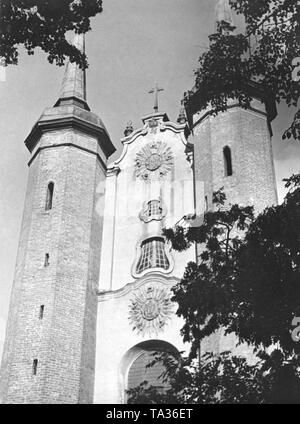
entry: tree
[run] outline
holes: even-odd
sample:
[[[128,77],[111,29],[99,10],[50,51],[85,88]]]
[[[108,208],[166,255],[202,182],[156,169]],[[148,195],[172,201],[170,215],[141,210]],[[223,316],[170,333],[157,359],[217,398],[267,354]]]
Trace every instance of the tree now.
[[[284,101],[289,106],[298,106],[300,87],[298,75],[300,60],[294,60],[300,57],[300,7],[299,2],[292,0],[229,0],[230,4],[237,14],[242,14],[245,18],[245,33],[234,34],[232,26],[227,22],[220,22],[216,33],[212,34],[210,38],[211,42],[208,50],[199,58],[199,67],[195,72],[196,77],[194,89],[185,93],[183,101],[189,118],[194,113],[210,106],[212,115],[227,110],[228,99],[237,99],[244,108],[249,107],[254,83],[264,92],[275,98],[277,102]],[[291,125],[283,134],[283,138],[289,138],[293,137],[300,140],[300,110],[298,110]]]
[[[195,357],[202,339],[223,328],[226,334],[235,334],[240,342],[245,342],[252,346],[260,359],[259,366],[265,379],[269,382],[267,391],[262,390],[264,402],[300,402],[300,382],[299,378],[300,356],[300,345],[291,338],[293,318],[300,316],[299,296],[300,292],[300,173],[286,180],[286,187],[290,189],[282,204],[265,209],[258,217],[254,217],[253,208],[233,205],[225,211],[223,207],[226,197],[222,190],[214,194],[215,211],[206,212],[202,227],[185,229],[179,227],[165,230],[165,234],[176,250],[184,250],[195,242],[203,245],[203,249],[200,258],[200,263],[189,263],[182,280],[173,289],[174,295],[173,300],[179,304],[177,314],[184,318],[185,324],[182,330],[184,340],[192,343],[190,358]],[[277,348],[270,354],[266,353],[275,346]]]
[[[173,289],[173,299],[178,305],[177,315],[183,318],[185,323],[181,331],[184,341],[191,342],[191,350],[188,357],[183,359],[181,366],[170,368],[167,362],[162,359],[166,368],[166,377],[170,382],[170,390],[166,393],[156,393],[156,402],[167,403],[300,403],[300,327],[293,329],[292,322],[300,323],[300,308],[299,301],[300,289],[300,173],[286,180],[286,186],[289,190],[282,205],[271,207],[255,218],[253,208],[232,205],[227,211],[224,207],[226,196],[222,189],[214,194],[214,210],[206,213],[201,227],[184,228],[179,226],[163,231],[175,250],[181,251],[196,243],[202,246],[199,263],[188,263],[183,278]],[[185,93],[183,101],[190,123],[194,113],[207,109],[214,115],[227,110],[228,100],[233,99],[238,101],[242,107],[249,108],[254,90],[279,102],[284,101],[289,106],[298,106],[300,88],[298,59],[300,55],[300,3],[293,0],[229,0],[231,7],[245,18],[245,33],[237,34],[229,22],[221,21],[215,33],[210,36],[210,47],[200,58],[194,88]],[[238,342],[246,342],[256,352],[257,362],[251,365],[244,359],[223,352],[220,356],[206,355],[198,362],[197,357],[202,339],[221,329],[227,334],[235,334]],[[298,110],[291,125],[283,134],[283,139],[293,137],[300,140],[300,112]],[[138,402],[142,394],[150,399],[154,390],[145,383],[131,392],[133,401]],[[297,338],[291,338],[295,331]]]
[[[166,370],[163,375],[164,379],[169,382],[169,389],[161,392],[159,387],[149,386],[147,381],[142,382],[138,387],[128,390],[129,402],[137,404],[143,403],[158,404],[213,404],[240,403],[262,403],[264,397],[263,394],[267,392],[269,383],[268,379],[263,378],[263,372],[259,364],[249,365],[245,358],[232,357],[229,352],[223,352],[217,357],[210,353],[203,356],[200,368],[198,363],[194,363],[188,358],[183,358],[180,364],[175,361],[171,362],[161,353],[155,356],[153,362],[147,366],[151,366],[160,361],[164,366]]]
[[[174,289],[174,299],[179,305],[178,314],[186,320],[182,332],[185,341],[196,343],[192,355],[197,349],[197,340],[209,335],[221,327],[226,327],[228,332],[234,332],[240,339],[258,347],[262,344],[268,347],[278,342],[287,354],[300,348],[290,337],[292,319],[300,314],[300,306],[298,301],[300,293],[299,281],[300,273],[300,186],[299,175],[295,175],[286,181],[286,186],[291,188],[282,204],[268,208],[255,219],[252,208],[233,205],[227,210],[222,209],[226,197],[222,191],[215,193],[214,202],[216,210],[205,213],[203,225],[197,228],[192,227],[186,230],[180,227],[165,230],[166,237],[172,242],[173,248],[179,251],[186,249],[194,242],[204,245],[199,264],[191,262],[187,266],[183,279]]]
[[[1,38],[0,49],[0,54],[6,65],[18,63],[18,47],[23,44],[29,55],[34,54],[35,47],[40,47],[44,52],[48,54],[48,61],[51,63],[55,62],[60,66],[64,64],[66,58],[69,58],[71,62],[77,62],[81,68],[86,68],[88,65],[86,55],[79,50],[67,41],[65,35],[67,31],[74,31],[77,33],[85,33],[90,30],[90,18],[102,12],[102,0],[1,0],[0,5],[0,34]]]
[[[300,403],[300,346],[291,338],[293,317],[300,317],[299,295],[300,267],[300,173],[286,180],[286,186],[289,190],[282,205],[270,207],[255,218],[252,207],[233,205],[227,210],[223,207],[226,197],[222,189],[214,194],[215,210],[206,212],[202,227],[164,229],[164,234],[176,251],[184,251],[193,243],[202,244],[202,250],[199,263],[191,262],[187,265],[183,279],[172,290],[174,295],[172,300],[178,304],[177,315],[183,318],[185,323],[181,331],[184,341],[191,343],[190,356],[183,358],[181,364],[171,362],[161,354],[157,354],[151,366],[158,360],[163,362],[166,370],[163,377],[169,381],[170,389],[163,393],[144,382],[138,387],[129,391],[130,402],[135,403]],[[203,355],[199,364],[197,356],[202,339],[221,329],[227,334],[235,334],[238,342],[247,342],[257,355],[257,361],[253,364],[248,363],[246,358],[238,357],[227,351],[216,356],[211,353]]]
[[[300,293],[300,173],[285,181],[289,191],[281,205],[270,207],[254,219],[253,208],[233,205],[227,210],[222,209],[225,199],[223,191],[215,193],[214,200],[216,210],[205,213],[202,227],[184,229],[179,227],[165,230],[165,234],[176,250],[183,250],[195,242],[203,245],[200,263],[189,263],[182,280],[174,289],[174,299],[179,305],[177,314],[184,318],[185,322],[182,332],[185,341],[196,343],[191,353],[193,357],[197,349],[197,340],[209,335],[221,327],[226,327],[228,333],[235,333],[240,339],[258,348],[262,345],[266,348],[278,343],[286,355],[300,352],[300,346],[291,339],[292,318],[300,316],[300,306],[298,301]]]

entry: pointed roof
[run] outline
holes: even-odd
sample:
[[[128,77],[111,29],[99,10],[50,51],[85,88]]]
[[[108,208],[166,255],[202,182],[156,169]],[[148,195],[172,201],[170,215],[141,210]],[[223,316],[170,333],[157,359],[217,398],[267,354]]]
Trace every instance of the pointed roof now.
[[[50,131],[68,128],[74,128],[80,131],[96,137],[101,150],[107,159],[116,150],[102,121],[95,113],[91,112],[86,100],[86,79],[85,70],[83,70],[75,63],[68,62],[66,67],[59,98],[53,107],[46,108],[32,129],[25,141],[25,144],[31,153],[33,152],[43,133]],[[75,34],[74,45],[84,53],[85,45],[84,35],[80,34]],[[39,153],[39,148],[31,160]]]
[[[229,24],[233,27],[234,25],[233,17],[231,8],[229,2],[229,0],[217,0],[216,6],[215,9],[215,28],[217,29],[219,23],[223,22],[227,22]]]
[[[86,91],[86,72],[82,69],[75,62],[71,63],[69,59],[66,65],[65,72],[60,91],[59,98],[54,107],[59,106],[65,104],[74,104],[87,110],[90,110],[87,104]],[[85,53],[85,38],[84,34],[75,34],[73,45],[79,49],[83,53]]]

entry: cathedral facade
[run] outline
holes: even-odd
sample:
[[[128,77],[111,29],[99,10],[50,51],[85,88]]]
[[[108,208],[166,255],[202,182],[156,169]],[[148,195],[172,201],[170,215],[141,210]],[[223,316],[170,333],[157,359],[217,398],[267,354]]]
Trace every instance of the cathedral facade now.
[[[206,112],[194,113],[190,126],[182,112],[176,123],[170,122],[166,113],[160,112],[155,100],[154,112],[142,118],[141,127],[134,130],[129,124],[122,140],[123,147],[117,160],[108,165],[108,160],[115,148],[101,119],[89,109],[86,96],[85,72],[68,62],[59,98],[54,107],[45,110],[25,141],[30,154],[28,182],[0,376],[0,401],[4,403],[127,403],[126,391],[146,380],[155,383],[161,371],[158,367],[150,369],[146,367],[153,352],[164,351],[176,356],[188,350],[179,333],[183,323],[176,313],[176,306],[171,300],[171,288],[182,278],[187,262],[197,260],[196,247],[181,253],[173,251],[163,235],[162,228],[170,227],[192,215],[200,216],[212,206],[212,193],[224,186],[228,203],[253,204],[257,212],[277,202],[272,150],[270,121],[274,118],[274,112],[265,95],[252,86],[253,102],[247,111],[233,101],[227,112],[214,117]],[[220,334],[206,343],[206,349],[222,350],[226,343]],[[83,37],[76,36],[77,48],[84,48]]]

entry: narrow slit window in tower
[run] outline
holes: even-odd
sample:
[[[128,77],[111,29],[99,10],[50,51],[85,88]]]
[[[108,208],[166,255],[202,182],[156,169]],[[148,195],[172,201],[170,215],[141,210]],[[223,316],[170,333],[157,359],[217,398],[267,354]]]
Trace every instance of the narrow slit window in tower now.
[[[44,267],[48,267],[49,265],[49,253],[47,253],[45,254]]]
[[[231,176],[232,176],[233,172],[232,165],[232,159],[231,150],[227,145],[225,148],[224,146],[223,153],[224,159],[225,175],[226,177]]]
[[[44,315],[44,307],[45,309],[44,305],[41,305],[40,307],[40,311],[39,318],[42,319],[43,319]]]
[[[51,181],[48,185],[47,189],[47,193],[46,200],[45,210],[50,210],[52,209],[53,199],[54,187],[54,183],[52,182]]]
[[[32,369],[33,375],[36,375],[37,373],[38,359],[34,359],[33,361],[33,365]]]

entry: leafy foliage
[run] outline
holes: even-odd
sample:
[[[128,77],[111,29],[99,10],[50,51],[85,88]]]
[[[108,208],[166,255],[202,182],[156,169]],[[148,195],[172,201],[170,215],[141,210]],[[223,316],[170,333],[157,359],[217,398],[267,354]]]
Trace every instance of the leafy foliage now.
[[[224,352],[217,356],[208,353],[203,356],[200,365],[184,357],[181,363],[176,362],[170,363],[163,354],[159,354],[149,366],[158,361],[162,362],[166,368],[165,377],[170,383],[170,388],[163,392],[159,387],[149,385],[146,380],[137,387],[127,391],[129,403],[136,404],[228,404],[299,403],[300,387],[299,364],[293,360],[283,365],[283,355],[278,349],[269,354],[261,354],[261,359],[254,364],[249,364],[245,358],[233,356],[228,352]]]
[[[173,248],[180,251],[185,249],[195,242],[202,246],[198,263],[188,263],[183,279],[173,289],[173,300],[179,304],[177,314],[184,319],[184,325],[181,331],[184,339],[192,344],[189,360],[196,358],[199,346],[203,338],[223,328],[226,334],[233,333],[237,336],[238,342],[244,342],[253,347],[259,361],[254,368],[245,368],[245,378],[259,385],[256,389],[260,395],[255,402],[272,403],[300,403],[300,365],[299,344],[295,343],[291,336],[293,318],[300,316],[299,296],[300,292],[300,174],[296,174],[285,180],[286,186],[289,190],[282,204],[268,208],[255,218],[252,207],[242,207],[234,205],[224,209],[225,197],[222,189],[214,195],[214,210],[206,213],[201,227],[167,229],[164,234],[172,242]],[[233,388],[226,392],[230,380],[223,379],[221,400],[228,399],[230,393]],[[234,372],[233,367],[236,360],[243,360],[232,357],[227,364],[228,378]],[[253,397],[243,388],[244,396],[252,401]],[[211,379],[210,384],[214,385]]]
[[[220,22],[216,33],[212,34],[210,38],[211,42],[208,50],[200,56],[198,68],[195,72],[196,79],[194,90],[185,93],[183,101],[189,116],[208,107],[213,115],[226,110],[230,99],[238,100],[242,107],[248,108],[253,94],[253,83],[270,97],[274,97],[278,102],[283,101],[289,106],[297,107],[299,99],[300,84],[292,78],[293,68],[293,59],[300,56],[300,9],[299,2],[292,0],[230,0],[231,7],[239,14],[243,14],[245,18],[245,33],[236,35],[228,22]],[[283,138],[291,138],[300,139],[300,121],[298,110],[291,125],[283,134]]]
[[[252,208],[235,205],[225,208],[226,197],[222,188],[214,194],[215,211],[206,212],[202,226],[186,228],[178,227],[164,230],[165,235],[172,243],[174,250],[183,251],[195,242],[203,247],[197,264],[192,262],[188,264],[183,278],[173,289],[173,299],[178,305],[177,315],[184,319],[182,333],[184,340],[190,342],[192,347],[189,356],[180,361],[170,361],[170,356],[159,352],[150,366],[161,360],[165,366],[164,380],[169,382],[170,389],[163,391],[144,382],[138,387],[128,391],[130,403],[176,403],[180,404],[207,403],[300,403],[300,364],[299,345],[292,340],[291,335],[293,317],[300,316],[299,298],[300,264],[300,173],[284,181],[289,191],[282,205],[268,208],[256,218]],[[202,339],[222,329],[228,334],[233,332],[237,337],[237,342],[245,342],[255,350],[257,361],[251,364],[245,358],[235,356],[228,351],[217,355],[208,352],[199,359],[199,348]]]
[[[235,316],[236,303],[239,304],[239,300],[235,296],[235,278],[238,270],[237,265],[238,253],[243,241],[244,234],[254,220],[253,207],[241,207],[237,205],[233,205],[227,210],[223,207],[226,199],[223,189],[214,194],[213,200],[217,210],[213,212],[209,211],[205,214],[203,223],[201,227],[191,227],[185,230],[177,227],[164,231],[165,235],[172,243],[173,248],[181,250],[185,249],[195,242],[204,246],[199,258],[200,264],[191,262],[187,265],[183,279],[173,289],[174,295],[173,300],[179,304],[177,314],[184,318],[185,323],[182,329],[183,341],[192,343],[191,357],[195,357],[198,347],[199,340],[214,333],[219,328],[229,326]],[[179,249],[177,243],[181,244]]]
[[[232,204],[228,210],[223,209],[224,200],[218,192],[214,199],[216,210],[205,213],[202,227],[185,229],[179,228],[165,230],[165,234],[176,250],[186,249],[193,242],[203,245],[198,264],[192,262],[188,264],[183,278],[173,289],[174,295],[173,300],[179,304],[177,314],[183,317],[185,322],[182,332],[185,341],[193,343],[191,354],[194,358],[198,347],[198,341],[221,328],[226,328],[227,333],[235,333],[241,342],[245,341],[254,346],[268,348],[277,342],[286,354],[298,353],[299,347],[291,338],[291,322],[295,316],[300,316],[300,308],[298,300],[300,295],[300,174],[286,180],[286,187],[290,189],[282,205],[268,208],[255,219],[252,207],[242,207]]]
[[[222,189],[214,194],[214,210],[205,214],[203,224],[199,227],[165,229],[164,234],[176,251],[184,251],[196,242],[201,253],[196,263],[191,261],[187,266],[183,278],[173,289],[173,299],[178,305],[177,315],[183,318],[184,325],[181,331],[184,341],[191,343],[190,355],[182,360],[181,366],[171,368],[164,362],[171,388],[163,393],[156,389],[156,403],[300,403],[300,347],[291,337],[293,317],[300,316],[299,295],[300,297],[300,173],[285,181],[289,191],[282,205],[271,207],[255,218],[253,208],[236,205],[225,206],[226,196]],[[226,111],[230,100],[237,100],[242,107],[248,108],[254,94],[258,93],[270,108],[268,97],[278,102],[283,101],[289,106],[298,107],[300,84],[293,80],[293,59],[300,55],[300,4],[293,0],[229,0],[233,10],[245,16],[245,34],[235,34],[229,22],[220,22],[215,34],[210,36],[210,47],[199,59],[194,89],[186,93],[183,101],[189,116],[201,110],[208,109],[212,115]],[[222,329],[227,334],[236,334],[238,344],[244,342],[254,349],[257,359],[256,364],[249,364],[246,359],[224,352],[217,356],[207,354],[199,359],[201,340]],[[142,395],[150,401],[154,389],[145,382],[139,388],[131,390],[132,402],[139,403]],[[283,133],[283,138],[300,138],[300,116],[298,111],[290,127]]]
[[[6,64],[18,64],[18,45],[24,45],[29,55],[34,54],[34,48],[39,47],[48,54],[48,59],[50,63],[56,62],[60,66],[64,64],[65,59],[69,58],[71,62],[75,62],[85,69],[88,65],[86,55],[82,53],[75,47],[66,40],[65,35],[67,31],[74,31],[77,33],[84,33],[90,30],[90,18],[101,12],[102,12],[102,0],[2,0],[0,3],[0,35],[1,39],[0,48],[0,57],[4,58]]]

